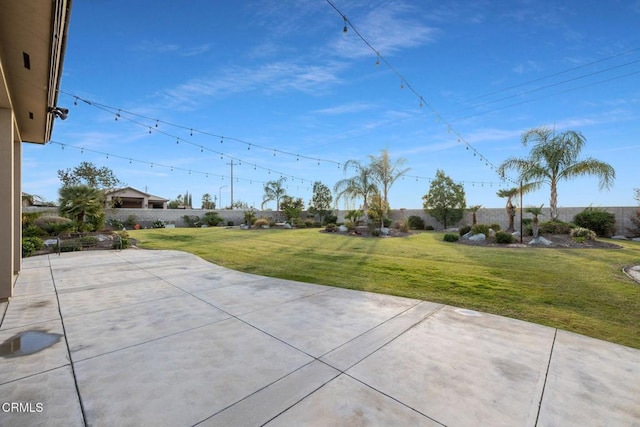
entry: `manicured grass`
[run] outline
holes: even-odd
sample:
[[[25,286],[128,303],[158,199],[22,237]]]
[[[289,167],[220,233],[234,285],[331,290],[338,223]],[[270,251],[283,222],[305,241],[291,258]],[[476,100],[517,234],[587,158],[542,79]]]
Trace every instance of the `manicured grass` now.
[[[633,347],[640,348],[640,286],[622,272],[623,267],[640,263],[640,242],[622,242],[623,249],[573,249],[476,247],[443,242],[443,233],[422,233],[403,238],[359,238],[320,232],[316,229],[288,230],[247,230],[216,228],[194,229],[144,229],[129,233],[139,241],[139,247],[147,249],[173,249],[187,251],[219,265],[255,274],[415,298],[493,313],[555,327]]]

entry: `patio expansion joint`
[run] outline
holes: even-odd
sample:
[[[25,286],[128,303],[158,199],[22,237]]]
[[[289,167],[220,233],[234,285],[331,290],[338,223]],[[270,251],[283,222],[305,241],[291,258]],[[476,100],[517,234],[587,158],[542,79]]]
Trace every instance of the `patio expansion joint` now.
[[[554,330],[554,334],[551,347],[549,354],[549,358],[545,374],[545,377],[540,397],[538,404],[538,410],[536,415],[535,426],[537,426],[540,415],[541,410],[548,377],[550,369],[553,356],[553,353],[557,337],[558,330],[556,327]]]
[[[53,273],[53,268],[51,264],[50,257],[52,255],[48,255],[49,265],[49,269],[50,271],[58,307],[58,311],[62,328],[68,358],[70,362],[70,366],[73,378],[74,385],[81,412],[83,425],[87,427],[87,418],[83,401],[81,396],[76,373],[74,363],[72,357],[66,330],[64,318],[61,311],[60,302],[58,291],[54,274]]]

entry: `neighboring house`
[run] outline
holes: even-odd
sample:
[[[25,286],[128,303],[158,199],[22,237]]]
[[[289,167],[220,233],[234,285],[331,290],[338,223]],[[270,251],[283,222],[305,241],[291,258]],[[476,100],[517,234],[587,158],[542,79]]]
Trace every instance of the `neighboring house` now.
[[[50,140],[55,118],[65,119],[69,111],[57,104],[72,0],[0,0],[0,201],[0,281],[0,301],[12,297],[15,280],[22,267],[21,250],[21,235],[22,190],[21,175],[23,142],[45,144]]]
[[[131,187],[120,188],[120,189],[105,191],[107,207],[124,208],[149,209],[167,209],[167,207],[169,200],[143,192]]]

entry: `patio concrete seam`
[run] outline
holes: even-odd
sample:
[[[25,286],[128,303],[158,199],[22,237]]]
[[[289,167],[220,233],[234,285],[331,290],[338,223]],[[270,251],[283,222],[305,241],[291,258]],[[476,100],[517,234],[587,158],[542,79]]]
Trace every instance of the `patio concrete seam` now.
[[[194,427],[201,424],[206,421],[236,405],[267,389],[277,382],[281,381],[315,362],[319,362],[332,368],[337,371],[336,375],[316,388],[312,391],[301,398],[293,404],[289,406],[262,424],[265,425],[299,403],[306,398],[320,389],[343,373],[335,368],[332,367],[325,362],[314,358],[314,359],[281,377],[247,395],[235,402],[216,412],[194,424]]]
[[[544,397],[544,394],[549,373],[554,350],[555,344],[557,337],[558,330],[559,329],[555,328],[554,335],[550,351],[548,363],[545,374],[545,377],[541,393],[540,399],[538,403],[538,410],[536,415],[535,426],[537,426],[541,410]]]
[[[368,358],[406,333],[439,312],[448,305],[441,304],[440,307],[429,313],[418,321],[414,323],[400,332],[395,336],[362,358],[345,369],[344,371],[333,366],[325,361],[330,366],[335,369],[337,369],[344,373],[355,366]],[[379,324],[369,330],[349,341],[331,350],[320,356],[323,357],[346,344],[390,321],[405,312],[415,307],[419,304],[426,301],[421,301],[417,303],[395,316],[394,316],[386,321]]]
[[[422,412],[400,400],[372,386],[357,378],[356,378],[349,374],[345,372],[344,374],[350,378],[379,393],[391,399],[405,407],[421,415],[438,424],[442,426],[447,427],[445,424]]]
[[[169,296],[162,297],[154,299],[146,300],[134,303],[128,304],[119,305],[114,307],[109,307],[98,310],[68,315],[65,315],[65,317],[70,318],[78,317],[107,311],[125,307],[134,307],[138,305],[151,303],[160,301],[172,298],[183,297],[187,296],[173,296],[169,295]]]
[[[82,362],[106,355],[115,353],[142,345],[146,344],[171,337],[202,328],[231,319],[232,316],[226,318],[214,321],[201,325],[189,328],[160,337],[153,338],[143,342],[140,342],[120,348],[102,353],[80,359],[74,360],[73,363],[78,363]]]
[[[71,371],[73,378],[74,385],[77,395],[77,397],[81,412],[83,425],[87,427],[87,419],[84,405],[80,391],[76,374],[75,370],[75,366],[72,358],[67,335],[64,318],[62,314],[58,292],[52,266],[50,260],[50,255],[48,256],[49,264],[49,270],[50,270],[57,303],[58,307],[58,313],[60,317],[60,321],[62,326],[62,330],[64,337],[65,345],[67,350],[67,354],[70,364]]]

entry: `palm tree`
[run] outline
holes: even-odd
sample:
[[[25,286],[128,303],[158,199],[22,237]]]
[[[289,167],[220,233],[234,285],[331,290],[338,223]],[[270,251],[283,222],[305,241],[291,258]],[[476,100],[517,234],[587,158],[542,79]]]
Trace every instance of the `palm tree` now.
[[[87,185],[78,185],[76,186],[63,186],[59,191],[59,212],[63,215],[72,218],[80,225],[84,223],[86,217],[97,217],[104,211],[105,203],[104,193],[102,191]]]
[[[406,159],[400,158],[393,162],[391,162],[388,151],[387,149],[382,149],[379,157],[369,155],[369,156],[371,162],[369,167],[373,173],[374,180],[379,184],[380,192],[382,196],[382,206],[389,206],[388,199],[388,194],[389,190],[396,180],[405,175],[411,168],[400,168],[406,163]]]
[[[202,195],[202,209],[215,209],[215,203],[212,199],[211,195],[208,193],[206,193]]]
[[[514,187],[509,189],[501,189],[496,193],[498,197],[503,198],[507,198],[506,210],[509,220],[507,231],[513,232],[515,229],[514,224],[514,220],[516,213],[516,208],[513,202],[514,197],[519,194],[519,188]]]
[[[588,157],[582,160],[578,158],[586,140],[580,132],[574,131],[566,131],[557,135],[550,129],[543,127],[526,131],[522,136],[522,145],[527,146],[530,142],[535,144],[531,150],[528,158],[508,158],[498,167],[498,173],[504,176],[507,170],[514,169],[519,172],[521,181],[528,182],[532,189],[536,189],[546,183],[550,185],[550,202],[551,218],[556,220],[558,215],[557,206],[557,185],[560,180],[567,180],[586,175],[593,175],[599,177],[599,189],[610,188],[615,178],[615,171],[610,164]]]
[[[280,209],[280,203],[282,199],[286,194],[286,191],[283,185],[286,180],[286,177],[282,177],[274,181],[270,181],[265,184],[264,191],[263,200],[261,205],[261,209],[264,209],[264,205],[272,201],[276,201],[276,221],[277,221]]]
[[[534,239],[538,238],[538,225],[539,221],[538,219],[538,215],[542,215],[542,206],[544,205],[540,205],[540,207],[528,207],[524,210],[528,213],[531,213],[533,216],[532,227],[533,237]]]
[[[472,225],[476,225],[477,223],[477,219],[476,215],[478,210],[483,206],[481,205],[473,205],[468,208],[472,213]]]
[[[374,173],[370,167],[365,167],[355,160],[350,160],[345,163],[344,168],[345,174],[349,167],[355,167],[358,173],[352,177],[343,179],[337,182],[334,186],[334,191],[336,194],[336,204],[340,198],[352,199],[363,198],[363,204],[362,208],[366,222],[369,198],[374,194],[378,194],[378,189],[375,183]]]

